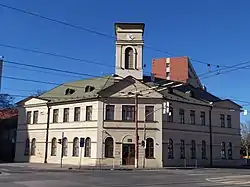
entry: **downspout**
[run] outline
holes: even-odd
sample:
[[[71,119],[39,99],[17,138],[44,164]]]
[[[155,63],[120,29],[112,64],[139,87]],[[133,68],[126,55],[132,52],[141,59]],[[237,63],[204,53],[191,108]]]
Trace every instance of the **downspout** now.
[[[213,106],[211,106],[209,112],[209,128],[210,142],[210,166],[213,166],[213,149],[212,134],[212,110]]]
[[[47,163],[48,153],[48,145],[49,133],[50,119],[50,107],[48,103],[47,104],[47,110],[48,108],[47,113],[47,120],[46,135],[45,150],[45,156],[44,163]]]

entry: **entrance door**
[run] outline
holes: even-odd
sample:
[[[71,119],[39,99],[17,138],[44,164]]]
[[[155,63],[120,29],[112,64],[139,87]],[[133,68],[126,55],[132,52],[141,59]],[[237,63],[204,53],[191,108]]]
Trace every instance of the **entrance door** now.
[[[122,149],[122,164],[125,165],[134,165],[135,163],[135,145],[133,144],[123,144]]]

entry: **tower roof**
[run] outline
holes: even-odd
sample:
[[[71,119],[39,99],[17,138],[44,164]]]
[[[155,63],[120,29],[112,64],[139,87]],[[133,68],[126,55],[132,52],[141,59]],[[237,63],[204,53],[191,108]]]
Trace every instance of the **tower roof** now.
[[[130,29],[137,30],[141,30],[142,32],[143,33],[144,33],[144,29],[145,25],[144,23],[134,23],[136,22],[132,23],[124,23],[118,22],[116,23],[115,24],[115,34],[117,34],[117,32],[119,29],[124,30],[132,30]]]

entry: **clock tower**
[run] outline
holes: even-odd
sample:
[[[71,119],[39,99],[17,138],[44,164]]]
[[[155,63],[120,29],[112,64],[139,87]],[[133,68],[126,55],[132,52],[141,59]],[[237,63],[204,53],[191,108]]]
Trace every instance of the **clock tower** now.
[[[145,23],[115,23],[116,43],[116,69],[115,74],[124,78],[130,75],[139,80],[143,80],[143,44],[144,46],[143,36]]]

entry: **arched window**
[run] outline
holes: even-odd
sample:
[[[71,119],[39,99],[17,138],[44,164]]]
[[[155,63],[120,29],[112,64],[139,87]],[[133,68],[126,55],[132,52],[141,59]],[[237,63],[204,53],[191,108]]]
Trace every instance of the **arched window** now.
[[[53,138],[51,144],[51,156],[56,156],[57,150],[57,139],[55,138]]]
[[[134,53],[132,48],[131,47],[127,47],[129,48],[126,48],[125,53],[125,69],[134,69]]]
[[[195,140],[192,140],[191,143],[191,157],[192,159],[196,159],[196,144]]]
[[[34,137],[31,142],[31,155],[33,155],[33,157],[36,153],[36,140]]]
[[[108,158],[112,158],[113,156],[113,138],[111,137],[109,137],[105,139],[105,157]]]
[[[79,155],[79,140],[76,136],[73,141],[73,155],[74,157],[78,157]]]
[[[25,149],[24,154],[25,156],[29,156],[30,150],[30,141],[28,137],[25,142]]]
[[[233,159],[232,154],[232,143],[230,141],[228,144],[228,159],[232,160]]]
[[[63,156],[67,156],[68,152],[68,141],[66,137],[64,137],[62,141],[62,150]]]
[[[85,150],[84,157],[91,157],[91,140],[88,136],[85,141]]]
[[[151,138],[147,138],[146,141],[146,151],[145,149],[146,153],[146,157],[147,159],[151,159],[154,158],[154,140]]]
[[[169,159],[173,159],[174,157],[174,151],[173,140],[171,139],[169,139],[168,146],[168,157]]]
[[[221,157],[222,159],[226,159],[226,151],[225,142],[222,142],[221,145]]]
[[[202,159],[206,159],[206,143],[203,139],[202,143],[202,147],[201,149],[202,155]]]

